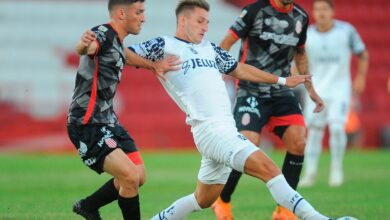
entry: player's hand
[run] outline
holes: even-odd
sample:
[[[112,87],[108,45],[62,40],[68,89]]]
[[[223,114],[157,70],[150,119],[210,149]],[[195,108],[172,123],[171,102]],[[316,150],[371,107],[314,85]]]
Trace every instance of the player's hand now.
[[[172,71],[179,70],[180,68],[181,60],[176,56],[168,56],[162,60],[155,62],[154,65],[153,71],[156,76],[163,80],[165,80],[165,78],[164,74],[170,71]]]
[[[309,91],[309,95],[312,100],[316,105],[315,109],[313,111],[314,113],[318,113],[322,111],[323,110],[325,106],[323,101],[313,89],[310,93]]]
[[[83,46],[88,47],[89,47],[90,44],[96,40],[96,36],[95,32],[91,31],[92,30],[88,30],[84,32],[81,38],[81,42]]]
[[[286,80],[286,86],[290,88],[296,87],[298,85],[302,83],[310,81],[311,83],[311,76],[309,75],[292,75],[294,76],[287,77]]]

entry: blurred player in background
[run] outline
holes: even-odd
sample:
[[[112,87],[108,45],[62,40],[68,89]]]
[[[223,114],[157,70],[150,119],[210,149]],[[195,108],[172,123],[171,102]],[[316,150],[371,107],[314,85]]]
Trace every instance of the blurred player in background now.
[[[228,34],[221,43],[221,47],[228,50],[240,39],[242,43],[239,57],[240,61],[251,65],[279,76],[290,76],[290,64],[295,61],[297,70],[301,74],[308,74],[308,64],[305,50],[306,34],[308,23],[308,14],[292,0],[260,0],[245,7],[237,20],[231,27]],[[304,159],[305,137],[306,129],[301,107],[292,90],[284,86],[250,82],[240,79],[238,86],[236,105],[234,111],[234,116],[239,132],[259,147],[261,130],[267,123],[271,130],[282,140],[287,151],[283,165],[282,172],[291,187],[296,190]],[[231,197],[241,176],[241,172],[233,170],[220,197],[212,206],[217,219],[223,219],[228,220],[233,219],[230,203]],[[323,101],[317,94],[311,82],[305,82],[305,87],[315,104],[314,112],[320,112],[323,108]],[[293,213],[278,205],[271,219],[296,219]]]
[[[308,127],[308,140],[305,153],[306,157],[305,167],[305,171],[299,186],[310,186],[314,184],[317,171],[318,162],[322,147],[322,141],[326,124],[329,128],[330,140],[331,161],[329,181],[329,186],[340,186],[343,182],[343,158],[347,142],[347,138],[345,129],[345,125],[350,106],[350,102],[352,97],[352,91],[357,95],[361,94],[364,90],[368,65],[368,53],[359,35],[353,26],[346,22],[334,19],[334,6],[332,0],[314,0],[312,13],[316,24],[311,25],[308,30],[308,39],[306,45],[309,62],[310,73],[313,75],[313,82],[319,94],[324,99],[325,109],[322,113],[314,114],[311,111],[312,105],[310,102],[306,103],[305,114]],[[355,54],[358,60],[356,76],[352,86],[350,72],[351,54]]]
[[[183,219],[193,212],[209,207],[218,197],[231,171],[230,167],[255,177],[265,182],[268,188],[276,202],[295,212],[300,218],[308,220],[330,220],[318,212],[298,193],[290,187],[281,172],[270,158],[262,151],[237,131],[231,110],[231,105],[225,85],[222,79],[222,74],[228,74],[239,79],[256,82],[272,83],[292,87],[309,80],[310,76],[292,76],[286,78],[265,72],[247,64],[239,63],[227,52],[213,43],[203,39],[208,30],[208,18],[209,4],[204,0],[181,0],[176,8],[177,26],[175,37],[158,37],[140,44],[129,47],[140,55],[152,61],[157,61],[170,54],[180,57],[183,62],[181,70],[168,72],[161,81],[164,87],[171,97],[186,114],[187,118],[187,123],[191,125],[191,129],[197,148],[202,156],[197,185],[194,193],[179,199],[166,209],[154,216],[152,220],[176,220]]]
[[[145,19],[144,14],[144,0],[109,0],[108,7],[111,19],[109,23],[97,26],[84,33],[76,48],[80,56],[80,63],[77,73],[74,92],[68,115],[68,133],[71,140],[77,149],[83,162],[89,167],[98,173],[106,172],[114,177],[91,195],[75,203],[72,210],[86,219],[101,219],[98,209],[117,199],[124,219],[140,220],[140,211],[138,189],[145,181],[145,170],[142,159],[133,140],[126,131],[119,123],[113,107],[113,100],[122,72],[123,64],[135,65],[153,70],[157,75],[165,71],[174,69],[175,58],[168,58],[158,63],[154,63],[137,56],[122,45],[123,39],[129,34],[138,34]]]

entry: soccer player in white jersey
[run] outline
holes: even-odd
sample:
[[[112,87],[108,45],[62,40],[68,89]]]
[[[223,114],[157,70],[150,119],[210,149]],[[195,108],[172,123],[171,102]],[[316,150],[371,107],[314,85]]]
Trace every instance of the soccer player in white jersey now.
[[[357,95],[363,92],[365,85],[366,74],[368,67],[368,53],[359,35],[353,26],[346,22],[333,19],[333,0],[315,0],[313,4],[313,16],[316,23],[309,27],[306,45],[307,52],[309,59],[309,68],[312,75],[312,83],[316,88],[318,93],[324,101],[326,107],[322,112],[313,114],[310,109],[313,109],[311,101],[306,101],[305,115],[308,128],[308,139],[305,151],[306,158],[304,175],[300,182],[300,186],[310,186],[314,184],[317,171],[318,162],[322,147],[322,141],[325,127],[327,124],[329,128],[331,159],[329,182],[329,186],[340,186],[343,182],[343,158],[347,142],[347,138],[345,130],[345,125],[349,109],[352,91]],[[351,81],[350,65],[351,61],[351,54],[356,55],[358,60],[357,65],[357,72],[353,85]]]
[[[187,122],[191,128],[197,148],[202,156],[197,185],[195,192],[176,201],[166,209],[156,215],[151,219],[164,220],[172,220],[183,219],[191,213],[209,207],[216,200],[228,178],[231,168],[233,168],[264,181],[276,202],[286,207],[302,219],[311,220],[326,220],[330,219],[315,210],[302,196],[290,187],[279,169],[269,157],[237,131],[231,111],[231,105],[221,74],[229,74],[234,77],[256,82],[277,83],[292,87],[309,80],[309,76],[296,76],[284,78],[273,75],[246,64],[239,63],[228,53],[218,46],[202,39],[208,30],[208,16],[209,4],[204,0],[181,0],[176,8],[177,26],[175,37],[160,37],[129,47],[136,53],[152,61],[158,60],[168,55],[174,55],[180,57],[182,65],[180,70],[167,72],[161,81],[166,90],[177,104],[187,114]]]

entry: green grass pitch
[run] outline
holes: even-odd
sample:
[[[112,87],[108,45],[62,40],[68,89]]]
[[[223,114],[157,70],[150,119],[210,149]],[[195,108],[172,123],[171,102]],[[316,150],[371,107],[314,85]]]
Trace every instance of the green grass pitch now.
[[[74,201],[87,195],[108,180],[109,176],[96,174],[83,165],[77,155],[72,154],[52,155],[38,154],[32,155],[0,154],[0,220],[23,219],[82,219],[71,212],[71,207]],[[320,164],[320,172],[317,185],[313,188],[299,190],[303,196],[313,204],[318,210],[331,216],[352,215],[361,220],[381,220],[390,219],[390,151],[352,151],[347,153],[345,160],[345,184],[339,188],[331,188],[327,185],[329,154],[323,154]],[[152,215],[171,204],[176,199],[192,192],[195,186],[200,157],[197,152],[158,152],[144,152],[143,154],[148,176],[147,183],[140,189],[142,218],[149,219]],[[265,186],[262,182],[246,176],[241,181],[233,198],[233,210],[237,220],[269,220],[275,205]],[[101,209],[103,219],[121,219],[120,211],[115,202]],[[187,219],[214,219],[211,209],[195,213]],[[279,152],[269,154],[281,166],[284,154]]]

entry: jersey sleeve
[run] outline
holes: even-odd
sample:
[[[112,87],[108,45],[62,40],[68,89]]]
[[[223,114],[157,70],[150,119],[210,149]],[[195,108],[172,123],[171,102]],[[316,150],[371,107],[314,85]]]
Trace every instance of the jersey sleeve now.
[[[113,35],[108,28],[103,25],[99,25],[91,29],[96,35],[97,48],[95,53],[94,56],[100,55],[101,54],[109,47],[110,47],[112,41],[114,40],[109,38],[113,38]]]
[[[251,4],[244,8],[239,16],[230,28],[229,31],[234,37],[238,39],[241,38],[245,38],[248,34],[252,27],[255,19],[255,17],[258,11],[257,6],[256,4]]]
[[[305,22],[306,23],[302,24],[302,31],[300,36],[299,39],[297,46],[298,47],[303,47],[305,45],[307,37],[307,32],[309,24],[309,21],[308,16],[306,20],[305,18]]]
[[[216,56],[215,58],[219,72],[224,73],[222,74],[227,74],[233,71],[237,68],[238,62],[226,51],[222,48],[212,43],[211,43],[215,52]]]
[[[365,49],[365,45],[362,40],[360,36],[356,30],[351,24],[350,26],[350,34],[349,32],[350,47],[352,51],[354,54],[358,54],[362,53]]]
[[[163,59],[164,55],[165,41],[162,37],[157,37],[139,44],[132,45],[128,48],[140,56],[152,61],[157,61]]]

